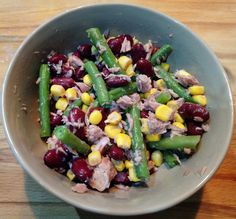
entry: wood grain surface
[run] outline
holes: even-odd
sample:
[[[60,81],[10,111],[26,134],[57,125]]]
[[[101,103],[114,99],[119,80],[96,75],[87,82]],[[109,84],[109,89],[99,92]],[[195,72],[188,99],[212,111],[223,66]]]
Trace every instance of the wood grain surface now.
[[[119,2],[136,4],[157,10],[165,13],[179,20],[188,26],[203,39],[216,54],[226,70],[232,87],[232,91],[235,99],[236,90],[236,0],[171,0],[167,1],[149,0],[127,0]],[[0,124],[0,219],[19,218],[43,218],[41,219],[66,218],[70,219],[77,218],[87,219],[90,218],[120,218],[94,214],[76,209],[53,196],[42,188],[22,170],[9,149],[4,135],[2,126]],[[27,35],[39,25],[55,15],[65,10],[87,4],[104,3],[110,1],[74,0],[67,1],[63,0],[0,0],[0,84],[2,84],[3,78],[8,65],[18,47]],[[236,218],[236,131],[234,134],[226,158],[213,178],[198,192],[187,200],[176,206],[161,212],[145,216],[146,219],[164,218]],[[143,216],[137,217],[126,217],[129,218],[143,218]]]

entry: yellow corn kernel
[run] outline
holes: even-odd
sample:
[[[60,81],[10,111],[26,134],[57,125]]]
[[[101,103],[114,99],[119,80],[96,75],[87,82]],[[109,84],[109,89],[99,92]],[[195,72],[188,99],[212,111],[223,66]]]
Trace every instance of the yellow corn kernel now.
[[[88,106],[84,104],[83,104],[81,109],[82,109],[83,112],[86,113],[88,108]]]
[[[101,162],[102,158],[100,151],[96,150],[92,151],[92,152],[88,154],[88,162],[90,166],[95,166],[99,164]]]
[[[152,88],[150,91],[145,93],[144,96],[146,98],[147,98],[156,93],[157,93],[157,89],[156,88]]]
[[[132,167],[128,169],[129,175],[128,177],[130,181],[135,182],[141,181],[140,180],[139,178],[138,180],[134,167]]]
[[[125,149],[130,149],[131,145],[131,139],[129,135],[123,133],[119,133],[116,138],[116,142],[118,147]]]
[[[66,98],[69,100],[75,100],[77,97],[77,91],[73,88],[68,88],[65,93]]]
[[[169,107],[165,105],[160,105],[162,106],[157,107],[155,111],[155,114],[156,118],[162,121],[163,121],[167,122],[170,118],[173,112],[173,111],[174,110]]]
[[[188,90],[191,95],[203,95],[205,93],[205,89],[204,86],[194,85],[190,87],[189,86]]]
[[[70,170],[68,170],[66,174],[66,175],[71,182],[75,177],[74,173]]]
[[[85,92],[83,93],[82,93],[80,97],[83,103],[87,105],[89,105],[93,102],[93,98],[91,97],[89,93]]]
[[[182,117],[181,117],[179,113],[175,113],[174,118],[174,120],[175,122],[184,123],[184,121]]]
[[[59,85],[55,85],[57,84],[53,85],[52,85],[50,89],[51,94],[56,97],[61,97],[65,95],[65,90],[63,86]]]
[[[157,134],[147,134],[146,137],[147,142],[152,142],[161,140],[160,139],[160,135],[156,133]]]
[[[161,63],[161,67],[166,71],[168,72],[170,68],[170,65],[167,63]]]
[[[133,45],[137,44],[139,41],[139,40],[134,37],[133,38]]]
[[[105,126],[104,130],[106,134],[108,137],[114,139],[120,132],[121,134],[122,129],[118,126],[109,124]]]
[[[205,95],[195,95],[191,97],[199,104],[203,106],[206,106],[207,104],[207,99]]]
[[[120,58],[119,56],[118,62],[120,66],[123,70],[126,70],[131,63],[132,65],[132,59],[126,56],[121,56]]]
[[[148,119],[144,118],[141,118],[141,124],[142,122],[141,131],[145,134],[149,134],[149,128],[148,123]]]
[[[117,125],[122,119],[122,118],[121,114],[115,111],[114,111],[108,115],[106,122],[112,124],[113,125]]]
[[[161,151],[158,150],[154,151],[151,155],[151,159],[154,163],[154,165],[158,167],[161,166],[162,162],[163,164],[163,153],[162,155]]]
[[[181,129],[185,129],[186,128],[182,123],[178,122],[174,122],[172,125],[177,127]]]
[[[96,151],[96,145],[93,145],[90,147],[91,151]]]
[[[126,75],[130,76],[131,77],[135,75],[135,70],[134,72],[133,65],[131,64],[127,67],[126,71]]]
[[[128,169],[134,167],[133,162],[128,160],[125,160],[125,165],[126,169]]]
[[[123,161],[119,161],[113,160],[113,162],[115,169],[119,172],[123,171],[125,169],[125,165]]]
[[[146,159],[149,160],[150,158],[150,154],[149,150],[146,150]]]
[[[168,101],[166,105],[171,108],[171,109],[176,110],[180,107],[179,106],[175,100],[171,100],[169,101]]]
[[[83,81],[86,85],[91,86],[92,86],[92,81],[89,75],[87,74],[83,77]]]
[[[89,122],[94,125],[95,125],[99,124],[102,120],[103,116],[102,118],[102,113],[98,110],[94,110],[89,116]]]
[[[160,90],[162,90],[166,88],[166,85],[163,79],[160,79],[156,81],[157,88]]]
[[[68,100],[65,98],[59,98],[56,103],[55,106],[56,109],[64,111],[68,105]]]

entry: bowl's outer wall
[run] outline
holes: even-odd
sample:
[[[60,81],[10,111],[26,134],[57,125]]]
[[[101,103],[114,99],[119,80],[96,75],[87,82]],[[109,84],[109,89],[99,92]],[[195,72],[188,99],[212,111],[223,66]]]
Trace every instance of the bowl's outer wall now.
[[[222,160],[227,150],[232,131],[232,101],[228,83],[221,67],[203,43],[182,25],[161,14],[137,7],[120,5],[98,5],[74,10],[58,17],[37,30],[18,51],[10,67],[3,86],[3,113],[5,128],[12,148],[21,164],[39,183],[62,199],[78,207],[97,212],[108,214],[127,215],[147,213],[157,211],[172,206],[192,194],[204,184],[207,179],[211,176]],[[168,170],[163,166],[151,179],[149,188],[133,189],[127,192],[121,191],[105,193],[90,192],[82,195],[73,193],[70,188],[70,183],[63,177],[44,166],[42,158],[46,150],[46,146],[39,137],[38,110],[37,96],[38,88],[35,82],[38,77],[38,72],[41,59],[46,57],[47,53],[52,49],[62,52],[68,52],[76,49],[79,44],[87,41],[86,29],[92,27],[99,27],[102,31],[110,28],[112,35],[127,33],[135,36],[143,42],[147,42],[149,39],[158,44],[169,43],[173,46],[174,51],[169,60],[172,70],[183,68],[193,73],[206,88],[208,103],[208,108],[211,114],[210,131],[204,135],[199,151],[181,167]],[[198,173],[203,167],[207,167],[206,173],[202,176]],[[28,109],[27,113],[21,110],[22,104],[26,104]],[[183,176],[186,170],[190,170],[189,176]]]

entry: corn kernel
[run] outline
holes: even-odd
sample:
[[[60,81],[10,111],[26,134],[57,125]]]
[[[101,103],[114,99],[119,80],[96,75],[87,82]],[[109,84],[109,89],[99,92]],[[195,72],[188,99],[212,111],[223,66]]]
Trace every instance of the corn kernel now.
[[[148,123],[148,119],[144,118],[141,118],[141,124],[142,122],[141,131],[145,134],[149,134],[149,128]]]
[[[126,169],[128,169],[134,167],[133,162],[128,160],[125,160],[125,165]]]
[[[114,111],[108,115],[106,122],[112,124],[113,125],[117,125],[122,119],[122,118],[121,114],[115,111]]]
[[[147,134],[146,136],[146,140],[149,142],[159,141],[160,139],[160,135],[156,133],[157,134]]]
[[[106,134],[108,137],[114,139],[120,132],[121,134],[122,129],[118,126],[109,124],[105,126],[104,130]]]
[[[150,154],[149,150],[146,150],[146,159],[149,160],[150,158]]]
[[[161,67],[166,71],[168,72],[170,68],[170,65],[167,63],[161,63]]]
[[[84,104],[83,104],[81,109],[82,109],[83,112],[86,113],[88,109],[88,106]]]
[[[128,177],[130,181],[135,182],[141,181],[140,180],[139,178],[138,180],[134,167],[132,167],[128,169],[129,175]]]
[[[126,71],[126,75],[130,76],[131,77],[135,75],[135,70],[134,72],[133,65],[131,64],[127,67]]]
[[[203,95],[205,93],[205,89],[204,86],[194,85],[190,87],[189,86],[188,90],[191,95]]]
[[[140,42],[139,41],[139,40],[134,37],[133,38],[133,45],[134,45]]]
[[[96,151],[96,145],[93,145],[90,147],[91,151]]]
[[[174,118],[174,120],[175,122],[184,123],[184,121],[182,117],[181,117],[179,113],[175,113]]]
[[[170,118],[173,112],[173,111],[174,110],[169,107],[165,105],[160,105],[162,106],[157,107],[155,111],[155,115],[157,119],[167,122]]]
[[[157,93],[157,89],[156,88],[152,88],[150,91],[145,93],[144,96],[146,99],[152,95],[156,93]]]
[[[199,104],[203,106],[206,106],[207,104],[207,99],[205,95],[195,95],[191,97]]]
[[[181,129],[185,129],[186,128],[182,123],[178,122],[174,122],[172,125],[177,127]]]
[[[94,166],[98,165],[101,161],[102,159],[100,151],[96,150],[92,151],[92,152],[88,154],[88,162],[90,166]]]
[[[160,90],[162,90],[166,88],[166,85],[163,79],[160,79],[156,81],[157,88]]]
[[[68,100],[65,98],[59,98],[56,103],[55,106],[56,109],[64,111],[67,107],[68,105]]]
[[[82,93],[80,97],[83,103],[87,105],[89,105],[93,102],[93,98],[88,94],[90,93],[85,92],[83,93]]]
[[[125,169],[125,165],[123,161],[119,161],[113,160],[113,162],[115,169],[119,172],[123,171]]]
[[[120,66],[123,70],[126,70],[131,63],[132,65],[132,59],[126,56],[121,56],[120,58],[119,56],[118,62]]]
[[[171,109],[176,110],[180,107],[179,106],[175,100],[171,100],[169,101],[168,101],[166,105],[171,108]]]
[[[65,93],[66,98],[69,100],[75,100],[77,97],[77,91],[73,88],[68,88]]]
[[[83,81],[86,85],[91,86],[92,86],[92,81],[89,75],[87,74],[83,77]]]
[[[89,122],[94,125],[95,125],[99,124],[102,120],[103,116],[102,118],[102,113],[98,110],[94,110],[89,116]]]
[[[70,170],[68,170],[66,174],[66,175],[71,182],[75,177],[74,173]]]
[[[130,149],[131,145],[131,139],[129,135],[123,133],[119,133],[116,137],[116,142],[118,147],[125,149]]]
[[[54,84],[56,85],[52,85],[50,89],[52,95],[56,97],[61,97],[65,95],[65,90],[63,86],[59,85]]]
[[[161,153],[162,152],[157,150],[155,151],[151,154],[151,159],[154,163],[154,165],[158,167],[161,166],[162,162],[163,164],[163,154]]]

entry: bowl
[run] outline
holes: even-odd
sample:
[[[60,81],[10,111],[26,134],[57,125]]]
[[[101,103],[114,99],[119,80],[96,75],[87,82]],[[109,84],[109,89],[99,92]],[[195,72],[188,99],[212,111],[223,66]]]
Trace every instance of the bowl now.
[[[193,32],[184,25],[174,19],[155,11],[131,5],[113,4],[103,4],[81,7],[67,11],[52,19],[39,27],[29,36],[25,40],[16,53],[5,76],[2,93],[2,117],[6,135],[10,146],[20,164],[40,185],[58,197],[76,207],[99,213],[115,215],[135,215],[156,212],[170,207],[186,199],[198,190],[210,179],[217,169],[225,156],[231,138],[233,126],[233,106],[232,97],[225,72],[214,54]],[[108,193],[101,193],[93,191],[83,194],[78,194],[71,191],[71,184],[65,177],[46,167],[43,162],[43,156],[47,149],[39,135],[38,112],[38,88],[36,84],[40,62],[52,49],[66,53],[76,48],[78,44],[88,42],[85,30],[91,27],[98,27],[102,30],[109,29],[113,35],[128,33],[135,36],[143,42],[146,42],[150,39],[160,45],[166,43],[172,44],[174,50],[169,59],[172,69],[179,69],[183,68],[194,73],[199,80],[205,87],[208,100],[208,107],[211,116],[209,133],[204,134],[197,153],[183,164],[170,170],[163,166],[152,176],[148,188],[133,188],[128,191],[119,190]]]

